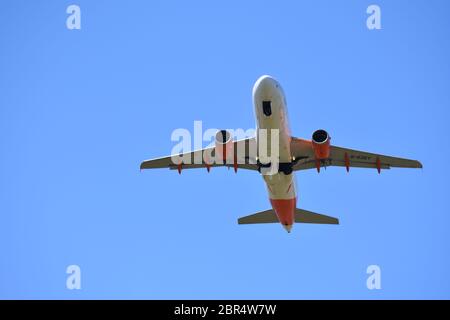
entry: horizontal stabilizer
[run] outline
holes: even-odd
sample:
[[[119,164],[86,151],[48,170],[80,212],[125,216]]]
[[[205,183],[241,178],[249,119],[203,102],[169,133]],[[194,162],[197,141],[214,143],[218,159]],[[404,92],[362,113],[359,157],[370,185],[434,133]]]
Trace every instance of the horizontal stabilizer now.
[[[295,222],[300,223],[305,223],[324,224],[339,224],[339,220],[336,218],[328,216],[297,208],[295,212]]]
[[[328,216],[297,208],[295,212],[295,222],[300,223],[328,224],[339,224],[339,220],[336,218]],[[273,209],[270,209],[253,214],[248,216],[242,217],[238,219],[238,224],[252,224],[271,223],[275,223],[279,222],[278,218],[276,214]]]
[[[270,210],[262,211],[248,216],[242,217],[238,219],[238,224],[251,224],[270,223],[275,223],[279,222],[278,218],[275,212],[271,209]]]

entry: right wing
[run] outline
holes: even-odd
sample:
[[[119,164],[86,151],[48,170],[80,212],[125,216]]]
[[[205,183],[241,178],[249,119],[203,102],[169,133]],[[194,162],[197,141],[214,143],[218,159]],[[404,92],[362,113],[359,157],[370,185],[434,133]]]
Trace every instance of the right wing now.
[[[215,156],[215,147],[210,147],[190,152],[188,152],[178,155],[183,159],[183,163],[174,163],[173,156],[169,156],[151,159],[143,161],[140,165],[140,169],[147,169],[162,168],[177,169],[179,170],[184,169],[207,168],[223,166],[229,167],[233,167],[235,163],[213,163],[208,159],[208,155]],[[258,170],[258,166],[256,164],[256,142],[255,138],[249,138],[236,141],[234,141],[234,148],[237,164],[237,168],[253,170]]]
[[[324,160],[322,166],[329,166],[353,167],[366,168],[371,168],[390,169],[391,167],[406,168],[422,168],[422,165],[419,161],[366,152],[357,150],[334,146],[330,146],[330,154],[329,158]],[[316,162],[313,149],[311,143],[311,141],[293,137],[291,143],[291,151],[293,155],[298,161],[294,166],[294,170],[302,170],[316,168]]]

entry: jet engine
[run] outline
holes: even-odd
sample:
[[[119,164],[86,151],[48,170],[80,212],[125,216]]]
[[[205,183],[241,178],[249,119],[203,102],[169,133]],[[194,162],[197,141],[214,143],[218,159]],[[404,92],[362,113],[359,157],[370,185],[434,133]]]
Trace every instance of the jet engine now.
[[[312,136],[312,146],[314,151],[315,157],[317,160],[321,160],[328,159],[330,154],[330,140],[331,138],[328,133],[324,130],[320,129],[315,131]]]
[[[234,145],[231,133],[226,130],[220,130],[216,133],[215,140],[215,157],[216,163],[232,163],[234,155]]]

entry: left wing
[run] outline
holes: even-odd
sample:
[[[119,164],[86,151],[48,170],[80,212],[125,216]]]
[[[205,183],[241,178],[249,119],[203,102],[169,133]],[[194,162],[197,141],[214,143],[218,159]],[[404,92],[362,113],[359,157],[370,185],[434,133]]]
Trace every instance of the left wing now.
[[[234,148],[233,148],[236,161],[236,166],[234,161],[230,163],[228,162],[224,164],[212,163],[208,160],[208,155],[215,156],[215,147],[211,147],[184,153],[179,155],[183,161],[183,163],[174,163],[172,156],[161,157],[143,161],[140,165],[140,169],[146,169],[163,168],[176,169],[180,172],[185,169],[206,168],[216,167],[220,166],[233,167],[252,170],[258,170],[258,166],[256,164],[256,155],[252,153],[257,150],[255,146],[256,141],[255,138],[250,138],[234,141]]]
[[[321,161],[321,166],[331,166],[354,167],[365,168],[390,169],[391,167],[406,168],[422,168],[422,165],[419,161],[383,155],[334,146],[330,146],[330,155],[328,159]],[[292,169],[297,170],[302,170],[316,168],[316,162],[313,149],[311,143],[311,141],[293,137],[291,143],[291,151],[297,162]]]

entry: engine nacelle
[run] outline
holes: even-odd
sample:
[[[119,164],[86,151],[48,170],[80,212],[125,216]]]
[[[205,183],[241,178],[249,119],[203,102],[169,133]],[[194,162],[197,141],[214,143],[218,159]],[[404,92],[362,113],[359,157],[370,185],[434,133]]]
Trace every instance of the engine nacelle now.
[[[216,163],[233,163],[234,153],[234,145],[231,133],[226,130],[220,130],[216,133],[215,140],[215,159]]]
[[[330,142],[331,138],[328,133],[324,130],[320,129],[315,131],[312,136],[312,146],[314,151],[315,157],[317,160],[321,160],[328,159],[330,154]]]

